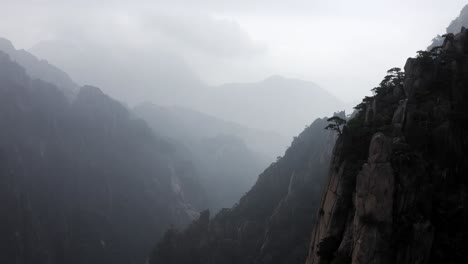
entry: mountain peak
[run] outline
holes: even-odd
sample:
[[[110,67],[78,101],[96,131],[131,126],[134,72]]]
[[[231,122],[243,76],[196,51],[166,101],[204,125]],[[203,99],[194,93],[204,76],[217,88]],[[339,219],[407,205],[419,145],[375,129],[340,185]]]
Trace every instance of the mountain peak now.
[[[14,61],[19,65],[24,68],[28,75],[33,79],[40,79],[47,82],[55,85],[66,94],[67,97],[72,98],[78,88],[78,86],[65,72],[44,60],[41,60],[32,54],[24,50],[16,50],[12,42],[7,39],[0,37],[0,50],[8,54],[12,61]]]
[[[83,93],[95,95],[102,95],[103,93],[101,89],[97,87],[90,85],[85,85],[81,87],[79,92],[83,94]]]
[[[281,75],[278,74],[274,74],[270,76],[265,79],[264,82],[277,81],[283,81],[287,79],[287,78]]]
[[[15,48],[10,40],[9,40],[5,38],[0,37],[0,50],[2,50],[7,53],[9,53],[15,50]]]
[[[319,88],[319,87],[320,86],[313,82],[297,78],[286,77],[278,74],[275,74],[268,77],[262,81],[262,83],[271,84],[285,84],[289,85],[294,84],[300,86],[307,86]]]

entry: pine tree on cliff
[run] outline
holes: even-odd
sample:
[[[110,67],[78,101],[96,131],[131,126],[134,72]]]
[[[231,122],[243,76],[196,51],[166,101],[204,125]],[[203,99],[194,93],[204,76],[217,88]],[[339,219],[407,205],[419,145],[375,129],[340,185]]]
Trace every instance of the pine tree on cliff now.
[[[333,130],[337,132],[340,136],[342,133],[342,128],[346,123],[347,122],[346,120],[342,118],[337,116],[334,116],[326,120],[329,122],[332,122],[326,126],[325,129],[329,130]]]

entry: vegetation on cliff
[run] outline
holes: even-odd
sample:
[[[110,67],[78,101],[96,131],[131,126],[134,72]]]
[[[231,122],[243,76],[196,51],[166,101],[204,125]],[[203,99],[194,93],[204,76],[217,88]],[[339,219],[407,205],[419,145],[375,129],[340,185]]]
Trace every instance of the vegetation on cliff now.
[[[329,175],[327,188],[324,194],[312,236],[308,263],[463,263],[468,247],[468,232],[461,227],[468,221],[468,211],[466,206],[468,143],[467,122],[468,111],[465,103],[468,98],[467,56],[468,52],[468,30],[464,29],[458,35],[448,34],[442,46],[426,51],[419,51],[417,57],[408,59],[404,74],[397,68],[391,69],[380,85],[374,89],[375,95],[364,99],[356,108],[358,112],[346,125],[336,145]]]

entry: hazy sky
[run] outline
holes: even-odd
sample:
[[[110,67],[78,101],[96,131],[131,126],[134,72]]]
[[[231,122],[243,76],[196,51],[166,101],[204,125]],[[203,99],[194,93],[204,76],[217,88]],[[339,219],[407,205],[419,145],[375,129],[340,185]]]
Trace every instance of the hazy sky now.
[[[87,40],[103,47],[119,46],[129,49],[147,50],[156,49],[160,52],[174,53],[184,60],[208,84],[218,84],[229,82],[257,81],[273,74],[295,77],[314,82],[346,101],[358,100],[380,81],[388,68],[404,65],[406,58],[414,55],[417,50],[424,49],[435,35],[443,32],[452,19],[456,17],[467,2],[462,0],[353,0],[281,0],[121,0],[0,0],[1,8],[0,35],[13,41],[17,47],[26,49],[42,41],[55,40],[80,41]]]

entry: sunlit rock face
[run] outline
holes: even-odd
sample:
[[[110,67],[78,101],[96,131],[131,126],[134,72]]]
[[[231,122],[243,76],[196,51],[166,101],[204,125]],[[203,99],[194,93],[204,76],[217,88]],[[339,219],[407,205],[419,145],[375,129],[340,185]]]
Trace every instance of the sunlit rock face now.
[[[466,101],[468,97],[468,30],[462,28],[461,33],[448,35],[440,47],[430,52],[421,52],[417,58],[409,58],[406,64],[404,76],[395,77],[377,90],[375,96],[366,98],[359,107],[360,112],[350,121],[336,144],[328,178],[328,184],[323,196],[312,236],[307,264],[344,263],[465,263],[468,246],[468,232],[461,227],[468,221],[468,210],[466,206],[468,181],[467,152],[468,130]]]

